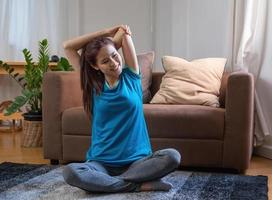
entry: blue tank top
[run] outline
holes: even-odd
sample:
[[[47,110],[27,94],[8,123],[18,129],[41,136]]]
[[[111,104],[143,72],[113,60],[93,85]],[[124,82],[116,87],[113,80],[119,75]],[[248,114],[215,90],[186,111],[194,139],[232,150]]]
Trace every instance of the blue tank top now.
[[[152,153],[143,111],[141,80],[141,75],[135,73],[126,65],[119,77],[119,84],[113,88],[109,88],[105,82],[102,92],[100,95],[93,94],[92,137],[91,145],[87,153],[87,160],[92,160],[99,161],[107,165],[114,166],[120,166],[129,164],[136,160],[151,154]]]

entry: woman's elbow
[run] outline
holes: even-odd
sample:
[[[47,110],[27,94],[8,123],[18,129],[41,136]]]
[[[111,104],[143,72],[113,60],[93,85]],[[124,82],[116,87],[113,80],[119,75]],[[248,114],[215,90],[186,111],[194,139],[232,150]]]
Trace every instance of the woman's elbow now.
[[[66,42],[65,40],[62,44],[62,45],[64,49],[68,49],[69,47],[67,40]]]

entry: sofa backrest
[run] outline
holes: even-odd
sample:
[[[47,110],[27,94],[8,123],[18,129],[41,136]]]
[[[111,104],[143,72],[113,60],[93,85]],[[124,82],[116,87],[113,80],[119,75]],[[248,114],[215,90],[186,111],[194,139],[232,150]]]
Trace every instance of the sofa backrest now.
[[[229,72],[224,72],[221,81],[220,93],[219,100],[220,106],[221,108],[225,108],[225,104],[226,88],[229,75]],[[161,81],[164,74],[164,72],[153,72],[152,77],[152,83],[150,89],[152,97],[156,94],[155,93],[159,90]]]

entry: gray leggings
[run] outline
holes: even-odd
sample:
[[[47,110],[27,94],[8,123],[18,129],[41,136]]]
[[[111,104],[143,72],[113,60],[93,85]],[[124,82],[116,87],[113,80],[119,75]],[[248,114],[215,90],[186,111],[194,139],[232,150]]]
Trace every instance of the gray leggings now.
[[[95,161],[93,161],[82,163],[72,163],[66,166],[63,171],[63,175],[64,179],[67,183],[71,185],[82,189],[91,192],[107,192],[111,193],[116,192],[126,192],[139,191],[141,183],[154,180],[159,179],[163,177],[173,171],[179,166],[181,158],[179,152],[174,149],[170,148],[157,151],[152,154],[151,155],[138,160],[127,166],[121,167],[111,167],[107,166]]]

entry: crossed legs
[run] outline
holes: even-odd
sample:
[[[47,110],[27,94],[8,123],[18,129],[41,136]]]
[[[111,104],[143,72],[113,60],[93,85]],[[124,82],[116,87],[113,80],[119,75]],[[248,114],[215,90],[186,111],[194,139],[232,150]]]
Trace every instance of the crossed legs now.
[[[158,188],[158,181],[154,182],[154,180],[158,180],[173,171],[179,166],[181,158],[179,152],[174,149],[169,148],[157,151],[150,155],[134,162],[130,166],[126,168],[117,168],[117,175],[111,172],[115,171],[112,167],[108,167],[98,162],[94,161],[82,163],[73,163],[68,165],[64,168],[63,175],[65,181],[69,184],[76,187],[92,192],[127,192],[145,190],[155,190],[160,188],[163,190],[165,189],[160,184]]]

